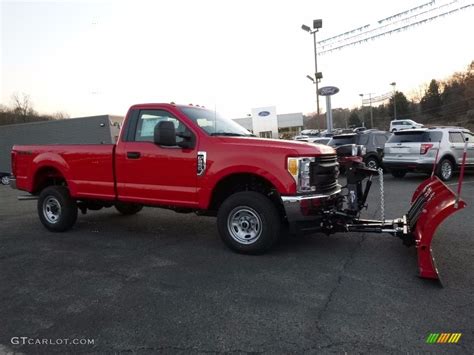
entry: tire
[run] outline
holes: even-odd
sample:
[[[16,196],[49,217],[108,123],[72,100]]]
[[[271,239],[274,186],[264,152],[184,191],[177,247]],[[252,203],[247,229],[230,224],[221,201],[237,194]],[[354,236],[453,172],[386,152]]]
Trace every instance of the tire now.
[[[1,181],[2,184],[5,185],[9,185],[10,183],[10,179],[8,175],[4,175],[6,176],[2,176]]]
[[[391,173],[393,177],[398,178],[403,178],[406,174],[407,172],[404,170],[392,170]]]
[[[115,204],[115,206],[116,210],[123,215],[133,215],[141,211],[143,207],[143,206],[138,204],[128,203],[119,202]]]
[[[373,156],[369,156],[371,157],[366,158],[365,163],[367,167],[373,169],[377,170],[380,166],[379,160],[375,157]]]
[[[73,227],[77,219],[78,211],[76,201],[71,198],[68,189],[63,186],[49,186],[42,190],[39,196],[37,207],[38,214],[41,222],[47,229],[53,232],[62,232],[68,230]]]
[[[454,171],[454,166],[451,160],[447,158],[443,158],[439,163],[437,169],[436,175],[443,181],[448,181],[452,178]]]
[[[250,191],[236,193],[228,197],[219,208],[217,216],[217,223],[220,236],[224,243],[234,251],[245,254],[260,254],[265,252],[270,249],[279,238],[281,227],[281,219],[277,209],[273,202],[261,193]]]

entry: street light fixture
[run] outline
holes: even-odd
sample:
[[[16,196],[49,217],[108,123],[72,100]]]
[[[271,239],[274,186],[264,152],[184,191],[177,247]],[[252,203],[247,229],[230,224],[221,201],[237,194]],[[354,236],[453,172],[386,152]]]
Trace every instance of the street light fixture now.
[[[393,82],[389,84],[392,86],[393,86],[393,98],[394,114],[394,120],[398,119],[396,118],[397,114],[396,109],[396,82]]]
[[[305,31],[312,35],[313,35],[314,49],[315,69],[315,73],[314,78],[315,79],[311,78],[315,84],[316,90],[317,113],[317,122],[319,127],[319,120],[318,122],[320,112],[319,99],[319,92],[318,94],[319,86],[319,82],[322,78],[322,73],[318,72],[317,61],[317,47],[316,34],[322,26],[322,19],[314,19],[313,22],[313,30],[308,26],[304,24],[300,27]]]

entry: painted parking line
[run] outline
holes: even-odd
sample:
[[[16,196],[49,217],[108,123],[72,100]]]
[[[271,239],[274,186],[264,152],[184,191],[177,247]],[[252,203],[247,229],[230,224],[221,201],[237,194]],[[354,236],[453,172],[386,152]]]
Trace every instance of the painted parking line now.
[[[463,185],[464,184],[474,183],[474,180],[470,181],[463,181]],[[458,185],[457,181],[456,183],[446,184],[449,186],[454,186]]]

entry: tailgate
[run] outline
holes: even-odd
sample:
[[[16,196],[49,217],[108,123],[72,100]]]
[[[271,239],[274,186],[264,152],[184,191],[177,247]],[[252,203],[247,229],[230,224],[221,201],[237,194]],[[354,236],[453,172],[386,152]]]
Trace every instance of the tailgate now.
[[[416,160],[420,158],[420,149],[421,143],[412,143],[406,142],[408,143],[390,143],[385,145],[384,152],[384,158],[392,160],[411,161]]]
[[[30,168],[34,159],[35,155],[28,147],[24,146],[13,146],[11,153],[11,171],[12,175],[16,178],[16,188],[23,190],[27,190],[27,186],[30,185],[28,177],[30,174]]]
[[[441,139],[441,132],[431,131],[425,129],[419,130],[405,130],[394,133],[385,144],[384,151],[384,160],[391,161],[403,161],[410,162],[419,160],[420,158],[432,160],[436,155],[436,151],[438,147],[438,143]]]

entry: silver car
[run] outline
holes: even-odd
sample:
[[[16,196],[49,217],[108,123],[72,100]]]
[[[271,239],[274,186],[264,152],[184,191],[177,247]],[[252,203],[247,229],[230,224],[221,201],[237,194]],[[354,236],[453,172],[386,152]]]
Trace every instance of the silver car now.
[[[421,124],[409,119],[404,119],[402,120],[392,120],[390,123],[390,132],[400,131],[401,130],[411,129],[422,128],[424,124]]]
[[[390,171],[394,177],[400,178],[404,177],[407,172],[417,172],[428,173],[432,171],[436,155],[437,149],[439,148],[438,162],[436,168],[436,174],[441,180],[446,181],[451,179],[455,170],[461,166],[465,139],[468,139],[468,146],[466,162],[466,168],[474,168],[474,136],[469,130],[457,127],[437,127],[435,128],[426,128],[405,130],[394,132],[385,145],[384,149],[383,164]]]

